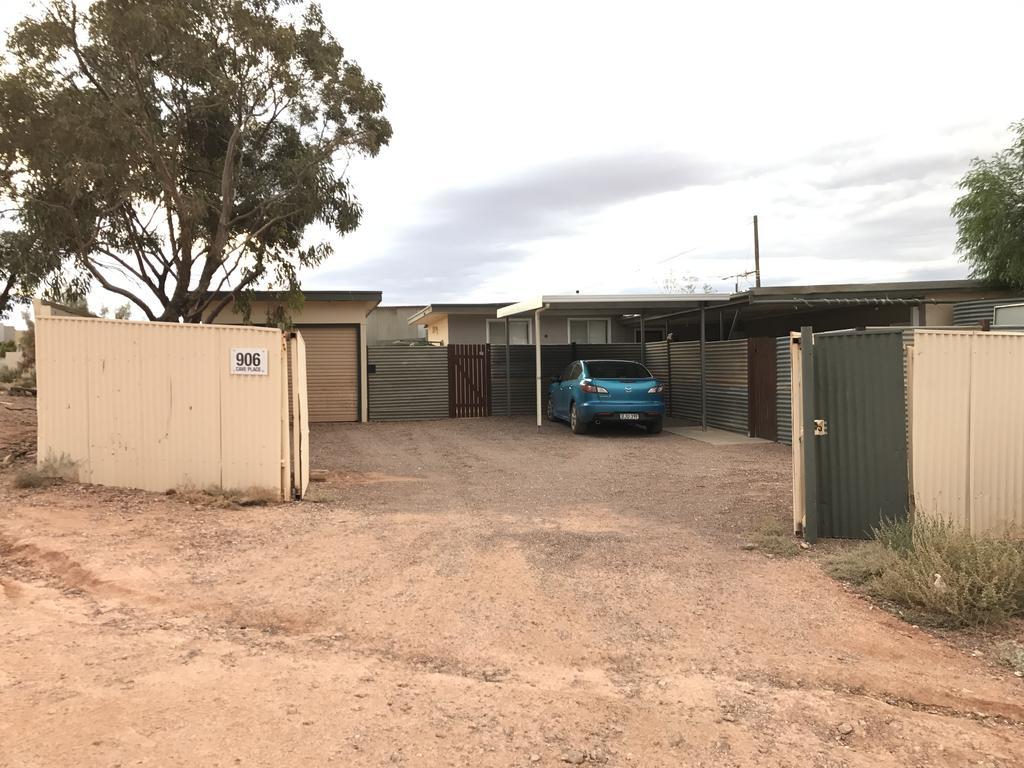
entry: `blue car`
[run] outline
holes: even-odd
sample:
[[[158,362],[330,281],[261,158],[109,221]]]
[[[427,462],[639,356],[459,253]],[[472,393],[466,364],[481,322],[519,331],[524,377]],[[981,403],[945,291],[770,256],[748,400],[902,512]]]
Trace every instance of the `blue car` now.
[[[644,425],[649,433],[655,434],[662,430],[665,407],[663,399],[663,385],[655,379],[646,367],[636,362],[617,360],[577,360],[568,365],[560,376],[551,378],[547,410],[548,419],[568,421],[574,433],[579,434],[586,432],[589,426],[607,423],[635,423]]]

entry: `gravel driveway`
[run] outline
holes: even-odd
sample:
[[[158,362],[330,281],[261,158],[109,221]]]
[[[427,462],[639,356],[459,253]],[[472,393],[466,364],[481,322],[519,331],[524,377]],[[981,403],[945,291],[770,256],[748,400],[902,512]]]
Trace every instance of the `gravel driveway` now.
[[[812,552],[779,559],[741,547],[761,530],[786,524],[790,504],[789,449],[774,444],[714,447],[673,435],[614,430],[573,437],[565,426],[497,419],[313,427],[314,465],[330,472],[305,503],[262,508],[214,508],[189,498],[78,486],[16,491],[9,471],[0,476],[0,765],[553,766],[572,764],[623,766],[946,766],[1024,764],[1024,707],[1020,682],[875,608],[823,576]]]

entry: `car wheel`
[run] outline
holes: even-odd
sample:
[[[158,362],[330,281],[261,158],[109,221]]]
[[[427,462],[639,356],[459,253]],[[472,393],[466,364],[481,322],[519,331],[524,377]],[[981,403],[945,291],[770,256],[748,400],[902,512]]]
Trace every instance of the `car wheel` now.
[[[663,426],[663,418],[658,418],[647,423],[647,430],[649,434],[657,434],[662,432]]]
[[[587,425],[580,417],[575,403],[572,403],[570,409],[570,425],[574,434],[584,434],[587,430]]]
[[[553,422],[557,420],[553,408],[553,400],[549,397],[547,404],[546,414],[548,420]]]

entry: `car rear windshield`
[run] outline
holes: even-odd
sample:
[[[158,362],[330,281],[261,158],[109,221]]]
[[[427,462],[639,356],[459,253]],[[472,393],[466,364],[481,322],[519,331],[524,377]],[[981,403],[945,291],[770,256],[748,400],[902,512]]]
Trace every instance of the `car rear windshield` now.
[[[647,368],[639,363],[628,361],[586,361],[589,376],[599,379],[640,379],[653,378]]]

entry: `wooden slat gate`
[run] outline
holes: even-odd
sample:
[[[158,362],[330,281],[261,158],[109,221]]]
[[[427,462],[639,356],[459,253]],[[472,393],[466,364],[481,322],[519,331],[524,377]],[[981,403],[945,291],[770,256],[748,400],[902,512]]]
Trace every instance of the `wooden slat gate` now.
[[[777,367],[776,362],[776,339],[772,337],[756,337],[748,339],[748,431],[751,436],[775,441],[777,437],[776,396]]]
[[[491,416],[491,385],[489,344],[453,344],[448,346],[449,398],[449,416],[453,418]]]

